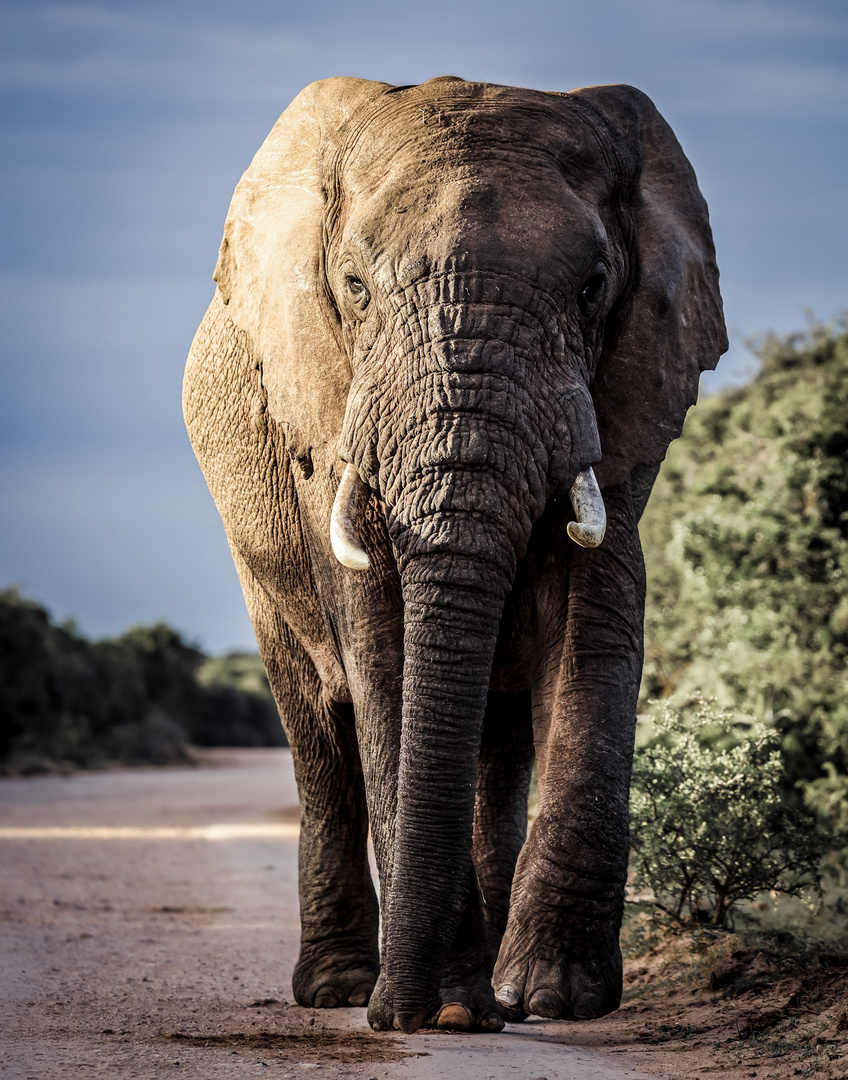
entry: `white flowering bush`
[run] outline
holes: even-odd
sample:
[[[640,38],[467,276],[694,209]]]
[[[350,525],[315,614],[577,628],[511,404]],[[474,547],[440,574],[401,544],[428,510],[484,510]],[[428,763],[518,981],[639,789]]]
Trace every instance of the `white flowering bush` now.
[[[688,710],[661,706],[653,716],[655,733],[650,743],[636,751],[631,799],[632,885],[638,891],[650,890],[658,907],[676,920],[724,925],[734,904],[769,890],[797,895],[819,886],[823,845],[815,822],[789,794],[780,752],[780,734],[765,726],[717,709],[714,703],[698,698]]]

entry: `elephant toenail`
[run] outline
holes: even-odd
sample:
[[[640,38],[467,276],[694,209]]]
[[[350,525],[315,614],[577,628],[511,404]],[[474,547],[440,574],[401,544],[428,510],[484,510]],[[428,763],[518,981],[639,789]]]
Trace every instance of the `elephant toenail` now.
[[[437,1015],[436,1026],[443,1029],[466,1031],[471,1027],[472,1019],[471,1015],[465,1007],[458,1003],[450,1003],[443,1006]]]
[[[350,1006],[357,1007],[365,1007],[369,1002],[372,990],[372,986],[367,983],[362,983],[355,986],[350,992],[348,996],[348,1002]]]
[[[509,1008],[519,1004],[521,1000],[521,996],[517,989],[509,984],[505,984],[496,992],[496,1000],[502,1005]]]
[[[338,996],[332,988],[328,987],[322,987],[315,993],[314,1004],[314,1008],[333,1008],[338,1007],[339,1003]]]
[[[589,1019],[602,1016],[605,1012],[601,999],[596,994],[589,992],[583,992],[576,1000],[574,1004],[574,1016],[578,1019]]]
[[[495,1033],[502,1031],[505,1025],[504,1019],[496,1013],[491,1013],[480,1024],[481,1029],[488,1032]]]
[[[555,990],[544,988],[534,992],[528,1004],[529,1010],[533,1015],[549,1018],[558,1018],[562,1016],[563,1010],[561,998]]]

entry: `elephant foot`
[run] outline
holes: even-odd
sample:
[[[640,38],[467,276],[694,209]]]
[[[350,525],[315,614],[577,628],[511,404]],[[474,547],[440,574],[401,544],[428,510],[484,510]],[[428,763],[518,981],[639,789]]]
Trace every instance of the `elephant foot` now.
[[[504,1026],[503,1011],[495,1001],[490,982],[482,978],[471,987],[441,985],[438,1000],[431,1003],[428,1007],[413,1015],[394,1011],[382,974],[369,1002],[368,1021],[374,1031],[399,1030],[409,1034],[423,1028],[464,1032],[500,1032]]]
[[[302,951],[293,973],[292,981],[295,1000],[300,1006],[313,1008],[360,1007],[367,1006],[377,980],[377,965],[367,959],[346,955],[336,948],[331,955]]]
[[[619,1007],[622,988],[622,966],[618,938],[618,920],[613,934],[609,928],[585,927],[579,935],[571,934],[554,942],[541,939],[530,930],[518,935],[507,933],[503,941],[493,977],[495,997],[509,1018],[523,1019],[527,1014],[554,1019],[583,1020],[604,1016]],[[539,944],[533,948],[534,936]]]

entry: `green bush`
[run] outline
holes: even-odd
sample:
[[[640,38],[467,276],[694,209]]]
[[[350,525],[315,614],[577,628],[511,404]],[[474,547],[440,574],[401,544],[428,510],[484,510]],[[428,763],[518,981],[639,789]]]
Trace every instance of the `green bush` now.
[[[635,890],[650,890],[658,907],[676,920],[724,925],[734,904],[768,890],[797,895],[819,885],[823,843],[814,820],[787,788],[778,734],[763,725],[719,709],[701,698],[684,710],[663,705],[653,716],[653,738],[636,752],[631,800],[631,868]]]
[[[714,697],[722,707],[756,717],[780,731],[783,760],[791,782],[801,783],[809,803],[848,834],[848,333],[844,320],[832,326],[812,325],[806,334],[780,339],[770,335],[759,344],[760,370],[750,384],[703,399],[689,416],[681,439],[672,444],[644,516],[641,530],[648,574],[643,699],[685,700],[696,693]]]

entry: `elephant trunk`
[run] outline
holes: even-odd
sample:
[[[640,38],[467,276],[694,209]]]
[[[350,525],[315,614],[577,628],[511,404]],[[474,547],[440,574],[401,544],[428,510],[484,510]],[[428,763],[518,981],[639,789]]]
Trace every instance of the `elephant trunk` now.
[[[528,544],[535,515],[528,506],[528,487],[537,482],[529,451],[514,442],[515,469],[497,473],[489,465],[494,452],[510,435],[491,413],[482,423],[485,438],[463,417],[445,417],[404,445],[407,474],[398,478],[397,499],[387,507],[387,521],[401,578],[404,604],[403,711],[396,830],[390,906],[385,928],[385,973],[397,1024],[406,1032],[416,1031],[438,1004],[440,982],[472,887],[471,848],[476,778],[485,709],[503,605],[515,575],[517,560]]]
[[[439,985],[468,895],[475,784],[486,701],[498,629],[507,587],[506,576],[470,556],[452,557],[446,570],[444,555],[418,557],[407,562],[402,575],[405,609],[402,737],[391,905],[386,926],[386,974],[398,1025],[406,1032],[416,1031],[439,1002]]]

